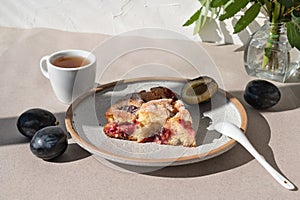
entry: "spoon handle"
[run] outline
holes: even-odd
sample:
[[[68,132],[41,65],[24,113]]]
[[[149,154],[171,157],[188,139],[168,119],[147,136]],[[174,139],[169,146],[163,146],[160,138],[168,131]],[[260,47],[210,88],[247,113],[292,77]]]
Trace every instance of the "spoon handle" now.
[[[224,122],[215,126],[215,129],[219,132],[230,137],[240,143],[244,148],[248,150],[251,155],[272,175],[274,179],[278,181],[281,185],[287,189],[291,190],[295,189],[295,186],[272,167],[265,159],[262,155],[260,155],[250,142],[242,131],[236,126],[230,123]]]
[[[274,179],[287,189],[291,190],[295,189],[294,185],[287,179],[283,176],[277,171],[267,162],[263,156],[259,154],[249,141],[248,139],[243,141],[239,144],[241,144],[248,150],[250,154],[252,154],[257,161],[272,175]]]

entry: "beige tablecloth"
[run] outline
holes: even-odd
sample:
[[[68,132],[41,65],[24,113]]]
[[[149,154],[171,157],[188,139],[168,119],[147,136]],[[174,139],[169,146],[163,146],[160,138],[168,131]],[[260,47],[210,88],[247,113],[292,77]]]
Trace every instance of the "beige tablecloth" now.
[[[17,117],[24,111],[30,108],[37,107],[52,111],[58,118],[60,126],[64,128],[64,122],[65,112],[68,107],[57,100],[52,90],[49,82],[41,73],[39,67],[39,61],[41,57],[57,50],[74,48],[94,51],[101,42],[111,37],[99,34],[74,33],[45,29],[26,29],[0,28],[0,106],[0,199],[299,199],[299,191],[288,191],[280,186],[259,164],[248,152],[239,145],[219,156],[209,160],[189,165],[174,167],[168,167],[155,171],[143,174],[135,173],[126,169],[117,169],[111,166],[115,165],[104,160],[99,160],[80,147],[70,138],[67,151],[59,158],[51,162],[47,162],[37,158],[30,152],[28,140],[17,131],[16,126]],[[246,84],[254,78],[247,75],[243,67],[243,52],[241,47],[233,45],[204,44],[202,45],[214,61],[221,76],[223,88],[238,98],[246,108],[249,120],[247,135],[249,139],[261,154],[277,169],[289,178],[296,186],[300,186],[300,128],[299,124],[300,114],[300,83],[275,83],[280,89],[282,97],[278,105],[267,111],[262,112],[255,110],[245,103],[243,99],[243,92]],[[100,81],[105,82],[122,78],[120,72],[109,71]],[[193,77],[193,72],[189,70],[184,76]]]

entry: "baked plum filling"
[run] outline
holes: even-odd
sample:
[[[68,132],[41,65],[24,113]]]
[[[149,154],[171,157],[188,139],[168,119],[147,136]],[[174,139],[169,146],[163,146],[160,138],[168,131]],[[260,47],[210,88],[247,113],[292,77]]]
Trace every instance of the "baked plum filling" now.
[[[132,94],[132,98],[128,100],[122,100],[111,106],[105,114],[108,123],[104,127],[104,132],[108,137],[136,141],[142,143],[153,142],[158,144],[173,145],[180,145],[188,147],[196,147],[195,134],[192,125],[192,119],[188,110],[184,106],[183,102],[177,99],[176,94],[169,89],[164,87],[154,87],[156,88],[151,88],[149,92],[144,90],[137,93]]]
[[[191,135],[195,135],[196,134],[193,128],[192,127],[192,123],[189,121],[187,121],[180,119],[179,118],[178,122],[182,127],[188,131]]]
[[[137,123],[109,123],[111,124],[107,124],[104,128],[105,133],[110,137],[122,139],[129,139],[131,134],[133,133],[137,125]],[[167,142],[171,135],[172,134],[170,130],[163,127],[161,130],[157,131],[157,133],[150,137],[144,139],[140,141],[140,143],[153,142],[161,144],[163,144]]]
[[[112,123],[108,124],[104,127],[104,131],[107,135],[111,137],[124,139],[128,139],[129,136],[134,132],[136,124],[134,123],[124,122],[126,123]]]
[[[162,129],[158,131],[155,135],[151,136],[152,137],[144,138],[141,142],[141,143],[152,142],[158,143],[159,144],[163,144],[167,143],[167,142],[170,137],[172,133],[170,130],[163,127]]]

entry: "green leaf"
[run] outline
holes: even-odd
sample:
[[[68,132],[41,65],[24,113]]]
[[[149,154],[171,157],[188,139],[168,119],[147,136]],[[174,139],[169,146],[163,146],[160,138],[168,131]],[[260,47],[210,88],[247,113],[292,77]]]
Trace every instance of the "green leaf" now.
[[[264,0],[268,14],[270,17],[272,12],[273,9],[272,2],[271,2],[268,0]]]
[[[273,4],[274,6],[273,5],[272,18],[272,22],[274,23],[278,23],[280,20],[281,14],[280,16],[281,8],[281,4],[275,1]]]
[[[300,49],[300,41],[299,37],[300,33],[300,17],[296,17],[292,12],[292,18],[290,22],[286,23],[287,30],[287,34],[289,42],[292,47],[296,47],[299,51]]]
[[[264,6],[265,2],[264,0],[257,0],[262,6],[263,4]],[[256,2],[256,0],[252,0],[250,1],[252,2]]]
[[[287,8],[291,8],[295,6],[298,6],[300,4],[300,0],[278,0],[278,2]]]
[[[234,33],[238,33],[239,32],[246,28],[257,16],[259,14],[261,7],[262,6],[258,3],[256,3],[252,5],[238,21],[234,27]]]
[[[219,17],[219,20],[223,21],[224,20],[232,17],[237,13],[243,9],[250,1],[251,0],[234,0],[234,2],[232,2],[232,3],[228,5],[229,6],[225,8],[225,13]]]
[[[215,8],[220,7],[225,5],[229,0],[212,0],[210,4],[210,7]]]
[[[193,31],[193,35],[194,35],[198,33],[199,33],[201,26],[202,15],[200,15],[200,16],[197,20]]]
[[[279,0],[279,3],[283,5],[288,8],[292,7],[293,5],[293,0]]]
[[[198,19],[197,19],[195,24],[193,33],[194,35],[198,33],[200,31],[202,22],[203,20],[203,15],[199,14],[199,15]],[[201,13],[203,8],[202,6],[199,11],[199,13]]]
[[[197,20],[198,20],[199,17],[202,10],[202,7],[194,13],[190,18],[190,19],[186,21],[183,25],[184,26],[188,26],[195,22]]]
[[[202,6],[206,1],[209,1],[207,0],[198,0]]]
[[[205,5],[205,15],[204,13],[203,17],[201,17],[200,29],[198,30],[203,29],[201,28],[205,25],[207,17],[208,17],[208,12],[210,8],[210,1],[207,1]]]
[[[294,10],[292,14],[293,15],[295,16],[293,17],[299,18],[300,16],[300,10]]]

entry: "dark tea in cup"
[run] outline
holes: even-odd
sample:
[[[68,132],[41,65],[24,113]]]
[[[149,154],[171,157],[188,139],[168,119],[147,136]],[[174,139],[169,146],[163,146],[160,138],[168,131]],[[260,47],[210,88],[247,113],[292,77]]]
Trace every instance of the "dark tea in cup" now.
[[[82,50],[68,49],[52,53],[51,55],[47,55],[42,58],[40,62],[40,67],[41,71],[45,77],[49,79],[54,92],[57,98],[62,102],[66,104],[69,104],[78,97],[89,90],[94,87],[95,83],[96,73],[96,56],[90,52]]]
[[[89,60],[83,57],[79,56],[62,56],[55,58],[52,62],[53,65],[63,68],[76,68],[84,66],[89,64],[90,62]]]

